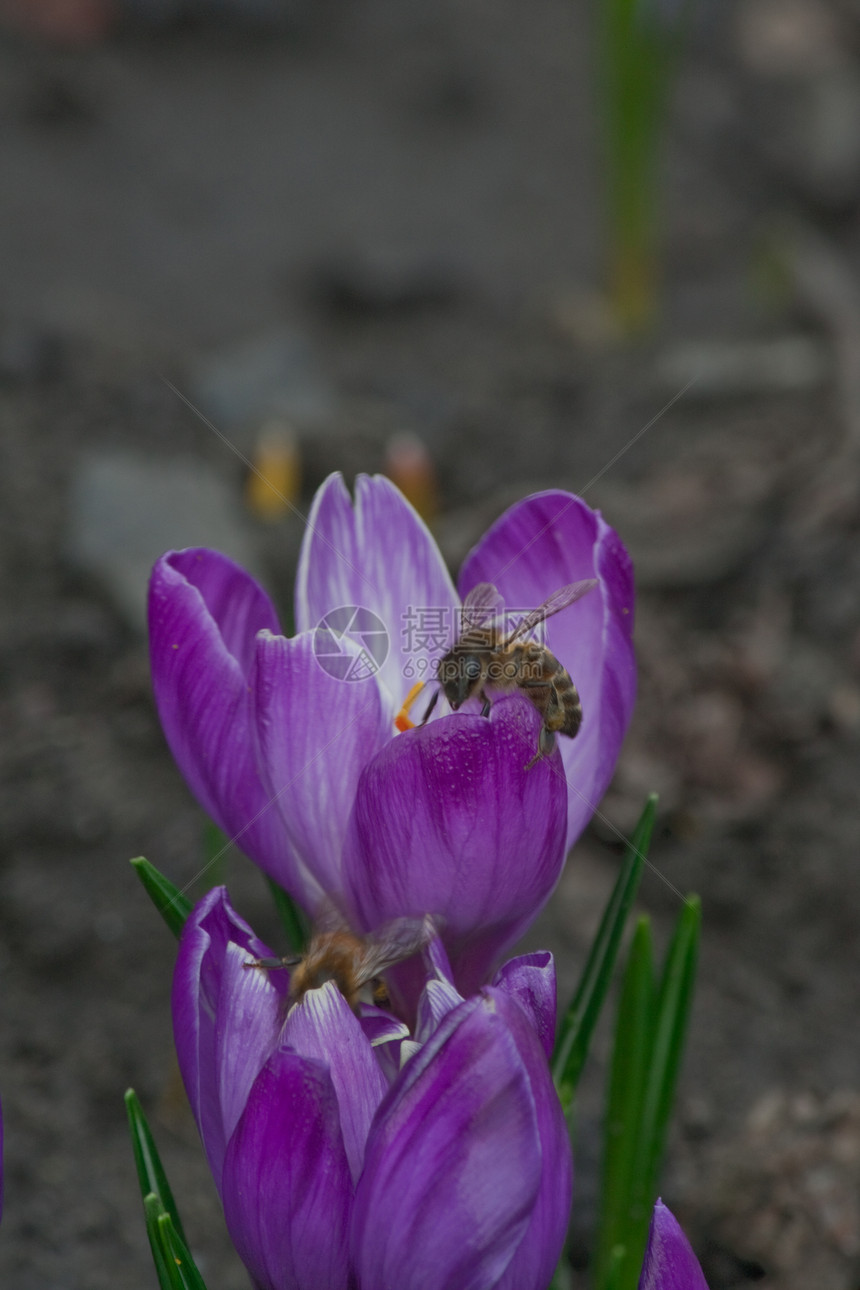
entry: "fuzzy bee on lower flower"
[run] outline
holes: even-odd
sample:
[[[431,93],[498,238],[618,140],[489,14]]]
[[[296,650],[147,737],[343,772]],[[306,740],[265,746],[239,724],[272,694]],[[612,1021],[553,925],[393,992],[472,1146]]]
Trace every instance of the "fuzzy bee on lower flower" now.
[[[463,604],[463,631],[455,643],[438,662],[436,678],[439,684],[423,717],[422,724],[428,720],[441,692],[455,712],[470,698],[479,698],[483,701],[482,716],[488,716],[491,704],[485,690],[487,684],[501,691],[520,690],[540,713],[542,722],[537,751],[525,768],[529,768],[554,750],[556,733],[574,738],[582,722],[582,708],[578,692],[567,670],[545,645],[525,638],[546,619],[573,604],[597,585],[597,579],[587,579],[559,588],[539,606],[524,616],[511,632],[505,633],[496,625],[503,608],[500,593],[491,583],[480,583],[469,592]]]
[[[403,917],[391,920],[369,935],[361,936],[351,930],[337,910],[325,909],[319,915],[304,953],[280,958],[266,958],[245,962],[245,968],[276,969],[291,969],[289,998],[291,1004],[299,1003],[308,991],[319,988],[332,980],[354,1012],[362,1002],[370,1002],[382,1007],[389,1006],[390,1001],[382,973],[423,949],[436,934],[437,926],[430,916],[420,919]]]

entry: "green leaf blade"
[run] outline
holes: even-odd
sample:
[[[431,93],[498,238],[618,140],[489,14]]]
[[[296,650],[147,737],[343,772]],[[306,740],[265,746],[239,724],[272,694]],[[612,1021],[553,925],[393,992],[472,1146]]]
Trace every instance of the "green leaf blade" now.
[[[129,1088],[124,1096],[141,1194],[144,1199],[153,1194],[172,1219],[177,1232],[184,1241],[185,1237],[177,1207],[152,1134],[140,1102],[134,1090]]]
[[[577,1087],[593,1036],[612,978],[627,919],[637,893],[653,830],[656,814],[657,794],[650,794],[627,849],[622,868],[609,899],[577,989],[559,1028],[559,1035],[552,1061],[552,1074],[566,1113],[571,1114]]]
[[[143,857],[138,857],[130,861],[152,902],[173,934],[178,938],[192,908],[192,904],[182,892],[147,860]]]
[[[632,946],[619,1007],[608,1098],[601,1219],[597,1259],[596,1290],[636,1290],[652,1211],[656,1197],[693,995],[701,920],[700,902],[694,897],[688,897],[678,918],[659,982],[654,981],[652,968],[650,999],[646,983],[646,951],[638,945],[639,927]],[[620,1265],[612,1267],[613,1257],[620,1258]]]
[[[143,1199],[146,1229],[160,1290],[183,1290],[169,1258],[164,1249],[164,1245],[158,1219],[166,1212],[156,1194],[149,1194]]]
[[[275,880],[267,876],[267,882],[289,945],[291,952],[298,954],[303,952],[307,943],[309,932],[307,921],[301,910],[286,891]]]
[[[160,1290],[207,1290],[188,1249],[177,1207],[142,1107],[133,1089],[129,1089],[124,1095],[139,1183],[143,1200],[146,1227]]]
[[[205,864],[201,877],[205,877],[207,889],[216,886],[225,884],[232,840],[211,820],[206,819],[203,829],[203,849]]]
[[[161,1248],[175,1283],[175,1290],[206,1290],[205,1284],[195,1264],[185,1243],[176,1231],[169,1213],[163,1213],[157,1218]]]
[[[648,1071],[652,1060],[654,1018],[657,1000],[650,921],[644,917],[637,923],[625,972],[618,1009],[606,1111],[600,1221],[596,1255],[595,1287],[599,1290],[607,1290],[610,1285],[626,1290],[629,1268],[636,1259],[635,1237],[638,1232],[641,1217],[635,1209],[638,1192],[636,1172],[639,1165],[639,1130]],[[623,1256],[616,1253],[623,1246]]]
[[[660,983],[654,1032],[652,1060],[643,1107],[642,1149],[640,1162],[641,1178],[655,1196],[668,1134],[669,1122],[678,1079],[694,992],[701,924],[701,905],[698,897],[687,897],[677,922]]]

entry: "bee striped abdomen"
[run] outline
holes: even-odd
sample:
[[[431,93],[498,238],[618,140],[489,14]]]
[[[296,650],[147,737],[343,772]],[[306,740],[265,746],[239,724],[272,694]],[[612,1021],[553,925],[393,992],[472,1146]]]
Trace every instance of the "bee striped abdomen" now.
[[[556,682],[556,694],[562,708],[564,717],[563,722],[558,728],[559,732],[571,737],[575,736],[580,728],[583,716],[581,702],[578,692],[570,676],[564,668],[560,668],[560,674]]]
[[[423,721],[429,718],[439,694],[443,693],[453,711],[457,712],[467,699],[479,698],[483,701],[482,716],[489,716],[492,703],[486,690],[519,691],[532,703],[542,720],[537,752],[525,768],[530,768],[553,751],[557,732],[573,738],[580,728],[583,714],[578,693],[568,672],[546,646],[528,638],[543,621],[571,605],[598,585],[593,577],[561,587],[535,609],[525,615],[513,629],[503,634],[497,623],[501,598],[491,583],[479,583],[467,594],[463,607],[466,624],[462,634],[437,664],[436,679],[439,685],[426,710]]]
[[[535,705],[542,714],[546,730],[572,737],[577,734],[582,720],[582,710],[578,692],[567,670],[549,650],[534,643],[529,643],[522,647],[521,673]]]

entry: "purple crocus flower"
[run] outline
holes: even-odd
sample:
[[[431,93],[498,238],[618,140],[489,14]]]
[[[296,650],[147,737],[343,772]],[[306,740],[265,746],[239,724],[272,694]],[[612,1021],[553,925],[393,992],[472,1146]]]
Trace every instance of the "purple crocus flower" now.
[[[658,1199],[653,1212],[638,1290],[708,1290],[702,1270],[684,1233],[671,1211]]]
[[[354,503],[337,474],[318,490],[300,556],[295,602],[296,637],[282,636],[272,603],[255,581],[224,556],[201,548],[166,554],[152,572],[149,613],[153,680],[159,712],[172,752],[201,804],[230,836],[309,911],[326,898],[343,907],[353,925],[368,931],[390,917],[437,915],[461,988],[471,993],[542,907],[559,877],[566,849],[583,829],[609,782],[632,709],[635,681],[631,638],[633,593],[629,559],[614,531],[579,499],[556,490],[526,498],[497,522],[464,562],[457,593],[427,527],[388,479],[358,477]],[[547,644],[569,669],[581,694],[584,716],[579,736],[527,771],[537,741],[541,717],[521,694],[497,696],[487,720],[467,707],[452,716],[443,699],[429,724],[399,733],[394,720],[416,678],[432,679],[434,663],[456,638],[460,597],[481,581],[494,582],[509,609],[529,610],[565,583],[596,577],[597,590],[547,622]],[[377,646],[387,638],[390,648],[384,659]]]
[[[287,971],[248,970],[247,963],[268,952],[231,908],[224,889],[214,889],[192,910],[181,939],[173,990],[174,1024],[180,1067],[223,1205],[232,1240],[260,1290],[444,1290],[545,1290],[560,1252],[569,1215],[572,1169],[568,1132],[547,1068],[555,1022],[555,978],[551,955],[533,954],[508,963],[480,993],[464,1000],[454,989],[445,953],[438,940],[426,953],[426,977],[413,1038],[395,1017],[368,1006],[356,1017],[332,981],[287,1009]]]

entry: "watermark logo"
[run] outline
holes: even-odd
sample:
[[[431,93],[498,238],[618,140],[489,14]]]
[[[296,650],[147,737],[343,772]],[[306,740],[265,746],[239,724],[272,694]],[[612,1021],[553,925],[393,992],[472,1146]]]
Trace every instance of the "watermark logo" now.
[[[484,682],[511,686],[518,680],[540,679],[542,671],[538,664],[533,674],[520,662],[502,657],[505,645],[533,610],[529,609],[507,609],[501,604],[498,610],[476,620],[475,613],[461,606],[430,607],[408,606],[401,616],[400,649],[403,662],[402,675],[407,682],[455,679],[459,676],[468,679],[469,657],[476,651],[482,655],[491,650],[497,657],[487,667]],[[545,645],[546,624],[542,619],[521,635],[521,640]],[[450,653],[444,668],[444,676],[440,676],[440,662]]]
[[[529,660],[508,656],[508,648],[515,642],[545,644],[545,622],[532,623],[531,629],[520,634],[518,630],[531,611],[505,608],[477,623],[462,606],[407,606],[400,615],[399,634],[393,645],[399,652],[402,676],[405,682],[444,680],[465,668],[466,679],[472,656],[480,655],[485,682],[506,686],[542,678],[542,665],[533,661],[534,677],[529,670]],[[363,681],[377,674],[387,660],[392,644],[385,624],[374,611],[359,605],[344,605],[330,611],[316,624],[312,646],[318,663],[327,674],[341,681]],[[444,677],[440,675],[441,661],[447,658]]]
[[[321,618],[314,631],[313,648],[315,657],[323,671],[338,680],[349,682],[363,681],[377,674],[387,659],[390,647],[389,635],[384,623],[374,612],[362,606],[350,605],[336,608]]]

